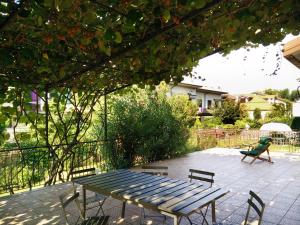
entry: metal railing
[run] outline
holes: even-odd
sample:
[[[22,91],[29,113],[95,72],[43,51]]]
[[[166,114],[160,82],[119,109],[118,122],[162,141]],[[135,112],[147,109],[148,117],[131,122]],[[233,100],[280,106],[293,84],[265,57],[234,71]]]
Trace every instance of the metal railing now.
[[[38,146],[40,147],[35,147],[7,149],[0,149],[0,194],[7,193],[13,194],[15,191],[22,190],[30,190],[34,187],[44,185],[49,177],[49,173],[52,161],[49,150],[46,146]],[[68,180],[68,176],[71,167],[75,169],[82,169],[94,167],[100,170],[106,170],[104,161],[102,158],[101,148],[104,143],[102,142],[95,141],[93,142],[81,142],[72,147],[72,156],[66,160],[63,161],[63,166],[60,167],[64,169],[61,174],[62,174],[64,180]],[[67,145],[55,145],[55,154],[60,155],[64,154],[64,149]]]
[[[244,148],[250,145],[255,145],[258,141],[261,136],[269,136],[273,139],[272,144],[269,149],[272,151],[300,152],[300,132],[288,131],[264,131],[256,130],[234,129],[199,129],[196,134],[197,138],[197,145],[198,149],[205,149],[214,147],[237,148]]]

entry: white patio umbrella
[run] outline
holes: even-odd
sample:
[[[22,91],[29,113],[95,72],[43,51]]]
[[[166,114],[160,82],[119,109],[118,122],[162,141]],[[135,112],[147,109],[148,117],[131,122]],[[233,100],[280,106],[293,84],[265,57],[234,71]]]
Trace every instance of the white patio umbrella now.
[[[281,123],[277,123],[271,122],[273,123],[267,123],[261,126],[260,131],[272,131],[285,132],[292,131],[292,130],[287,124]]]

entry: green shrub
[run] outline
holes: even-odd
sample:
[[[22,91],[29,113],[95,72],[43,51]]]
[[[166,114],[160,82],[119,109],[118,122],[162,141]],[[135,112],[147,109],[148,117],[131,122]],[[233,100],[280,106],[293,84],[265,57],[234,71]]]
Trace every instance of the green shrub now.
[[[203,124],[203,128],[215,128],[223,124],[222,123],[222,122],[220,118],[218,117],[205,117],[202,123]]]
[[[10,139],[9,138],[9,135],[6,131],[6,129],[5,124],[0,124],[0,146],[4,144],[6,140]]]
[[[261,110],[259,108],[255,108],[253,112],[253,114],[254,120],[258,120],[262,118],[261,115]]]
[[[133,91],[123,96],[114,96],[110,103],[110,112],[108,120],[108,140],[106,145],[103,150],[105,158],[111,168],[127,168],[139,163],[144,163],[169,158],[182,153],[185,151],[184,145],[188,137],[188,131],[184,124],[175,116],[171,106],[164,95],[159,95],[148,89],[143,90],[135,88]],[[95,127],[95,133],[99,138],[103,138],[103,124],[99,122]]]
[[[245,129],[247,124],[248,124],[247,120],[243,119],[244,120],[237,120],[235,123],[235,127],[239,129]]]
[[[210,148],[216,147],[218,143],[217,138],[212,136],[202,137],[198,136],[197,143],[199,151],[200,150],[204,150]]]

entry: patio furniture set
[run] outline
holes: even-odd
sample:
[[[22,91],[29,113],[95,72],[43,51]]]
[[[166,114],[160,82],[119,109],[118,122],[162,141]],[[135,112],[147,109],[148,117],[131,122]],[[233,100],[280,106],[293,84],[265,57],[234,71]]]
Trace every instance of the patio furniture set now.
[[[68,218],[67,208],[71,202],[75,203],[79,216],[75,223],[79,223],[85,225],[89,224],[100,225],[108,224],[109,216],[105,215],[102,207],[107,197],[111,197],[122,201],[122,207],[121,218],[125,217],[126,204],[134,204],[141,208],[141,225],[146,217],[154,217],[146,213],[149,210],[159,213],[163,219],[164,225],[167,217],[173,217],[173,225],[179,225],[183,217],[186,218],[190,224],[197,224],[189,217],[195,213],[200,214],[203,219],[201,224],[209,224],[206,218],[209,206],[211,206],[212,223],[216,225],[216,201],[229,192],[219,187],[213,186],[214,180],[214,173],[192,169],[189,170],[190,174],[188,175],[189,181],[185,180],[180,180],[167,177],[168,173],[168,167],[160,166],[143,166],[141,172],[135,172],[127,170],[118,170],[96,175],[94,168],[83,170],[84,176],[77,177],[78,171],[73,174],[73,188],[72,188],[59,196],[61,203],[66,224],[70,224]],[[245,225],[248,218],[251,206],[255,210],[259,217],[259,223],[260,225],[265,205],[263,202],[254,192],[250,191],[250,197],[248,200],[248,209],[246,214]],[[96,207],[99,207],[95,216],[86,218],[86,210]],[[77,185],[80,185],[82,189],[82,201],[80,202],[79,194]],[[94,196],[87,198],[86,191],[96,192]],[[101,216],[98,215],[102,212]]]

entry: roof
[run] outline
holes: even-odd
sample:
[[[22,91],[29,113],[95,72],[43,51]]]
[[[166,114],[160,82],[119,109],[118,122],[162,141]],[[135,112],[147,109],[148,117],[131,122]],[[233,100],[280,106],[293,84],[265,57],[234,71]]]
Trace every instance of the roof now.
[[[200,92],[204,93],[219,94],[227,94],[228,92],[220,90],[221,89],[216,89],[209,87],[199,85],[195,84],[186,83],[184,82],[180,82],[182,83],[178,83],[177,86],[193,88]]]
[[[182,83],[178,83],[177,86],[186,87],[194,88],[197,89],[202,87],[202,86],[194,84],[185,83],[181,82]]]
[[[257,108],[261,110],[262,111],[271,111],[273,108],[273,106],[266,101],[262,96],[254,96],[252,100],[246,103],[243,103],[243,105],[245,105],[247,110],[249,111],[253,111]]]
[[[293,64],[300,69],[300,37],[297,38],[292,40],[286,43],[283,48],[283,56]]]
[[[201,87],[203,88],[198,88],[197,91],[205,93],[218,94],[227,94],[228,92],[220,90],[221,89],[215,89],[207,87]]]

